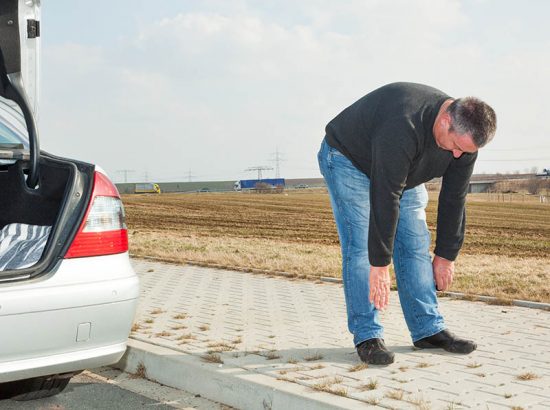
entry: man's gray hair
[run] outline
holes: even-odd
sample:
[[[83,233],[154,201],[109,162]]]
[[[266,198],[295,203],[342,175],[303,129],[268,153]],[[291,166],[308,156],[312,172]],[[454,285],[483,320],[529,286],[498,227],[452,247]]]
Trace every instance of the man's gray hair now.
[[[447,110],[451,118],[451,125],[449,131],[458,133],[459,135],[470,134],[475,145],[480,148],[487,144],[494,137],[496,130],[496,115],[493,109],[489,105],[477,98],[473,97],[466,97],[454,100],[449,106]]]

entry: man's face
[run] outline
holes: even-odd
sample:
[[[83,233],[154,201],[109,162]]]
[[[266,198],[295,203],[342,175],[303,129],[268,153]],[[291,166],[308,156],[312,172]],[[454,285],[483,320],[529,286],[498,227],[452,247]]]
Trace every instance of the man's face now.
[[[455,132],[447,131],[437,142],[439,147],[445,150],[452,152],[454,158],[459,158],[464,153],[473,153],[477,152],[478,148],[474,143],[472,138],[470,134],[466,134],[460,135]]]
[[[446,118],[442,119],[441,130],[436,137],[436,144],[442,149],[452,152],[454,158],[459,158],[464,153],[473,153],[477,152],[478,148],[474,143],[471,135],[467,133],[465,134],[459,134],[454,131],[451,131],[450,119],[447,115]]]

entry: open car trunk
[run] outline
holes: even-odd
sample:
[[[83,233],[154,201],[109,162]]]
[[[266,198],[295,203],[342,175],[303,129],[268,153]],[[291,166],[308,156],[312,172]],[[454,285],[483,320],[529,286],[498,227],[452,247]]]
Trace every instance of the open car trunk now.
[[[0,165],[0,281],[30,278],[52,270],[59,259],[63,258],[83,218],[92,191],[94,166],[93,165],[57,157],[41,152],[39,164],[39,178],[37,188],[29,188],[26,182],[27,160],[15,160]],[[33,243],[32,238],[43,238],[39,242]],[[35,262],[32,266],[28,266],[30,260]]]
[[[38,99],[40,32],[40,0],[1,0],[0,5],[0,281],[18,280],[33,277],[50,271],[58,260],[64,256],[83,218],[87,203],[91,195],[94,166],[89,164],[56,157],[40,151],[37,122],[39,105]]]

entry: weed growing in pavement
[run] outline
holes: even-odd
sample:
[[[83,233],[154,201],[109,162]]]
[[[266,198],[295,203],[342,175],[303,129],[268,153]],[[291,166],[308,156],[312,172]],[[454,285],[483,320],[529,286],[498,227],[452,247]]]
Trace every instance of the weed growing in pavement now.
[[[136,379],[139,378],[146,378],[147,376],[146,368],[143,362],[140,361],[138,364],[134,373],[130,375],[130,378]]]
[[[228,344],[224,342],[212,342],[214,343],[210,343],[206,346],[210,348],[207,352],[210,353],[220,352],[227,351],[231,351],[235,349],[236,348],[232,345]]]
[[[475,375],[482,378],[486,377],[486,374],[484,373],[475,373]]]
[[[362,391],[369,391],[377,389],[378,385],[378,381],[375,379],[370,379],[367,383],[361,386],[360,389]]]
[[[337,376],[332,378],[326,379],[318,383],[311,385],[312,389],[329,393],[345,397],[348,395],[347,389],[341,386],[333,386],[342,382],[343,380],[342,378]]]
[[[538,379],[539,377],[538,375],[531,372],[527,372],[516,376],[516,379],[524,381],[535,380],[533,379]]]
[[[149,318],[145,320],[145,323],[150,324],[154,323],[154,319],[150,318]]]
[[[187,314],[185,313],[179,313],[175,315],[174,314],[173,319],[179,320],[180,319],[185,319],[187,318]]]
[[[420,362],[422,363],[418,363],[416,367],[419,368],[426,368],[431,366],[433,365],[426,362]]]
[[[158,337],[165,337],[172,336],[173,334],[173,333],[166,331],[161,331],[163,332],[156,333],[155,336]]]
[[[309,355],[305,357],[304,358],[305,361],[314,361],[323,359],[324,356],[321,354],[317,352],[316,353]]]
[[[197,339],[197,337],[191,333],[188,333],[181,335],[176,339],[179,340],[192,340]]]
[[[469,368],[478,368],[482,366],[482,364],[475,362],[473,362],[466,365]]]
[[[368,364],[366,363],[360,363],[358,364],[357,364],[348,369],[349,372],[355,372],[364,370],[368,368]]]
[[[232,343],[234,344],[238,344],[242,343],[242,338],[243,337],[239,336],[233,340]]]
[[[508,399],[512,397],[513,395],[509,393],[505,393],[504,396],[504,398]]]
[[[404,372],[408,370],[409,368],[406,366],[403,366],[399,367],[399,370],[402,372]]]
[[[404,391],[399,389],[400,390],[393,390],[385,393],[385,397],[395,400],[399,400],[398,401],[402,400],[404,395]]]
[[[287,363],[292,364],[297,364],[299,361],[296,359],[292,357],[291,357],[287,359]]]
[[[272,350],[263,354],[264,357],[268,360],[275,360],[281,358],[277,351]]]
[[[151,311],[150,310],[150,314],[155,315],[161,314],[165,312],[165,311],[160,308],[156,308]]]
[[[171,326],[171,329],[174,330],[179,330],[186,329],[187,327],[187,326],[181,324],[177,325]]]
[[[375,397],[371,397],[364,400],[367,404],[375,406],[379,404],[380,403],[380,399]]]
[[[215,363],[223,364],[224,363],[219,354],[213,353],[207,353],[203,355],[202,354],[201,358],[204,362]]]
[[[204,331],[208,331],[210,328],[210,326],[206,325],[202,325],[198,327],[199,330]]]
[[[513,406],[512,405],[511,410],[524,410],[524,408],[520,406]]]
[[[131,328],[131,332],[136,332],[140,330],[141,329],[141,325],[139,323],[135,322],[132,326]]]
[[[325,368],[325,366],[321,364],[316,364],[318,365],[315,365],[309,368],[308,370],[317,370]]]

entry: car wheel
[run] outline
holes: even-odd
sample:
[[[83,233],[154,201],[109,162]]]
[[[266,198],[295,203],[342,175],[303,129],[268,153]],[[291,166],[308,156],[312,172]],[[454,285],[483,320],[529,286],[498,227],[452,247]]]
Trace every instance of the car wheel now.
[[[0,398],[7,399],[7,398],[18,401],[25,401],[39,399],[53,396],[61,392],[65,389],[74,373],[46,376],[45,376],[21,380],[0,384]]]

